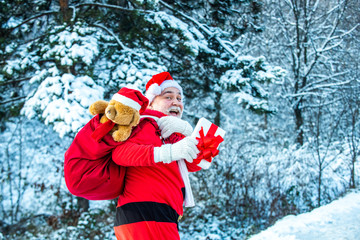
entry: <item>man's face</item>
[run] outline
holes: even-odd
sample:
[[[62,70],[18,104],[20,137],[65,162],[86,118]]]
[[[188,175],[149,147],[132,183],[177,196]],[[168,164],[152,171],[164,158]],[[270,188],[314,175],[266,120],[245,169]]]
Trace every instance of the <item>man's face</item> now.
[[[180,118],[182,117],[183,108],[183,104],[180,91],[177,88],[173,87],[168,87],[170,88],[165,88],[161,94],[155,97],[153,101],[148,108],[159,111],[169,116],[174,116]]]

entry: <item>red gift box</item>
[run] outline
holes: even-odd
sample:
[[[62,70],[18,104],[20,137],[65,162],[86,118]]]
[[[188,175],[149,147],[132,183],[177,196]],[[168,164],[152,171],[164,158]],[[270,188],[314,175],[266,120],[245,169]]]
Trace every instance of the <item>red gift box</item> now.
[[[198,122],[192,134],[199,142],[197,146],[200,152],[194,162],[199,164],[197,165],[206,170],[210,167],[212,160],[219,152],[218,148],[220,143],[224,140],[223,138],[226,132],[223,129],[212,123],[208,120],[202,117]]]

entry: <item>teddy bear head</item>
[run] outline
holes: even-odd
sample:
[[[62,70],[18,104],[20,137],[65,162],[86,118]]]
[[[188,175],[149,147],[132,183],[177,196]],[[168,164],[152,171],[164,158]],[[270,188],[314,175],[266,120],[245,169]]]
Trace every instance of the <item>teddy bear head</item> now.
[[[119,125],[128,126],[134,127],[135,126],[139,123],[140,117],[139,111],[122,103],[115,100],[111,100],[105,110],[105,113],[106,117],[115,123]]]
[[[96,141],[100,141],[108,133],[110,133],[115,141],[119,142],[124,141],[131,135],[132,128],[138,125],[140,118],[140,113],[144,111],[149,103],[148,99],[141,94],[138,90],[123,87],[119,92],[115,94],[109,102],[102,100],[97,101],[92,104],[89,109],[90,113],[93,115],[101,114],[100,122],[101,124],[98,128],[94,130],[93,137]]]

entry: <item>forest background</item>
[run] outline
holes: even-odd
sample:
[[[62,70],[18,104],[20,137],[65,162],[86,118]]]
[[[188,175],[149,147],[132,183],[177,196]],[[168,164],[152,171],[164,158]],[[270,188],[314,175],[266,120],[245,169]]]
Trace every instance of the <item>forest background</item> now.
[[[179,229],[182,239],[243,239],[266,228],[285,215],[303,213],[330,202],[354,188],[359,188],[360,172],[360,130],[359,113],[360,97],[359,66],[360,4],[358,0],[203,0],[197,1],[147,0],[101,0],[97,1],[67,0],[0,0],[0,7],[0,119],[0,164],[1,168],[0,203],[0,239],[114,239],[112,227],[116,200],[102,201],[88,201],[71,195],[66,188],[63,176],[64,153],[77,132],[91,117],[87,109],[92,102],[102,99],[107,100],[122,87],[128,85],[142,89],[153,74],[167,70],[183,86],[186,99],[184,118],[194,126],[200,117],[205,117],[228,131],[211,168],[191,175],[191,180],[197,204],[195,208],[187,208]]]

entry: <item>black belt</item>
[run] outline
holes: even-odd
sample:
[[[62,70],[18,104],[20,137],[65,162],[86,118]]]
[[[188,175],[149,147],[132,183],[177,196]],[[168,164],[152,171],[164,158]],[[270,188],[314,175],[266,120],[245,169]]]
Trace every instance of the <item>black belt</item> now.
[[[163,203],[151,202],[132,202],[134,203],[129,203],[119,207],[117,207],[116,212],[116,216],[114,225],[117,226],[133,223],[145,221],[166,222],[171,223],[175,223],[177,224],[181,217],[173,208],[168,205]]]

